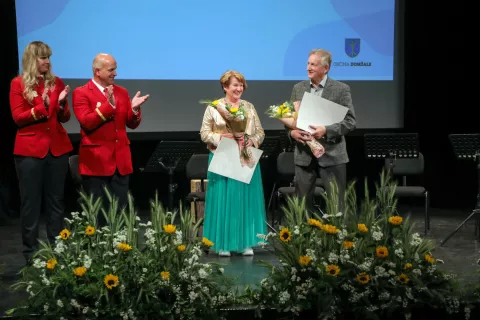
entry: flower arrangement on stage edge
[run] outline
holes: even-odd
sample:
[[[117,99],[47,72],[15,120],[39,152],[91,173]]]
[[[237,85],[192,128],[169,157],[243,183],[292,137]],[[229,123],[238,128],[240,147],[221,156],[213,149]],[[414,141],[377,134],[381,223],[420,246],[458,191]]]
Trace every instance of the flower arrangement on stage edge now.
[[[204,250],[214,245],[207,238],[197,240],[196,236],[201,220],[195,224],[188,210],[179,209],[180,221],[178,226],[174,224],[176,213],[166,213],[156,196],[151,202],[151,220],[143,224],[136,213],[131,195],[127,207],[117,214],[118,202],[106,192],[111,206],[107,213],[103,210],[100,198],[94,202],[92,197],[81,194],[82,213],[72,213],[72,219],[67,219],[65,228],[58,237],[53,247],[46,243],[41,243],[41,248],[34,257],[33,266],[22,269],[22,278],[13,286],[17,289],[26,290],[29,296],[22,306],[11,311],[12,315],[33,314],[61,319],[81,318],[150,319],[181,319],[204,318],[215,319],[221,316],[220,309],[233,304],[235,295],[229,281],[223,274],[223,270],[219,265],[199,263]],[[96,216],[101,210],[107,224],[99,229]]]
[[[443,310],[451,314],[460,312],[460,303],[453,275],[438,269],[439,259],[433,254],[434,244],[413,232],[410,220],[397,215],[397,201],[394,196],[396,183],[391,180],[388,174],[382,173],[375,200],[370,198],[367,187],[364,203],[358,209],[354,182],[349,185],[345,193],[343,213],[340,209],[336,185],[332,184],[332,193],[326,196],[326,214],[309,214],[305,207],[305,203],[298,198],[290,198],[285,210],[285,225],[280,227],[279,232],[259,236],[268,249],[279,259],[280,264],[264,263],[272,270],[257,289],[249,288],[248,295],[259,311],[266,308],[273,308],[280,312],[297,315],[308,310],[315,312],[319,318],[337,319],[343,317],[376,319],[401,314],[408,318],[417,310],[424,308]]]

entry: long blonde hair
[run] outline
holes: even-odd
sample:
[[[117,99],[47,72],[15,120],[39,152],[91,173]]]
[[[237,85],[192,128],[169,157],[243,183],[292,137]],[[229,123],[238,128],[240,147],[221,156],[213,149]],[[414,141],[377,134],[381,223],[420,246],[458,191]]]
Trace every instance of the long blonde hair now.
[[[23,93],[28,102],[32,102],[33,98],[36,96],[36,92],[33,88],[38,84],[37,71],[38,68],[37,63],[37,58],[42,57],[50,57],[52,53],[51,49],[46,43],[39,41],[34,41],[29,43],[25,49],[22,59],[22,79],[24,86],[24,91]],[[51,69],[51,62],[48,70],[44,76],[45,84],[45,88],[49,88],[49,90],[53,90],[55,82],[55,76]]]

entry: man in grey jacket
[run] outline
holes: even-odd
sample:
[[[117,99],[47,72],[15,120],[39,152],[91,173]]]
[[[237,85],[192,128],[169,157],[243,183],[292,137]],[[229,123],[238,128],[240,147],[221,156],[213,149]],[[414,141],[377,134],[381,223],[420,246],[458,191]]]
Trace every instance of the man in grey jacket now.
[[[306,197],[306,204],[308,208],[313,209],[313,194],[317,177],[323,180],[327,193],[330,193],[330,180],[335,179],[338,186],[338,193],[340,201],[340,208],[343,207],[343,198],[346,185],[346,164],[349,160],[346,149],[346,145],[344,136],[356,128],[356,119],[349,86],[327,76],[332,60],[331,52],[323,49],[315,49],[310,52],[307,67],[309,80],[298,83],[293,87],[291,101],[301,101],[305,92],[309,92],[346,107],[349,109],[343,121],[327,126],[310,126],[315,131],[311,133],[297,129],[289,131],[290,137],[297,141],[295,151],[295,167],[296,181],[295,185],[297,195]],[[311,139],[316,139],[324,146],[325,152],[319,159],[315,158],[305,142]]]

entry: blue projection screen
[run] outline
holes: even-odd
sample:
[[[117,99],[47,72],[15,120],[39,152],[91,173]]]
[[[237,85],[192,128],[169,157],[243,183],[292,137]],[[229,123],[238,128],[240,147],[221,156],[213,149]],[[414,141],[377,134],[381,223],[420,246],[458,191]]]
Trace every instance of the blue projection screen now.
[[[332,52],[333,60],[329,76],[350,85],[360,127],[371,128],[402,127],[403,105],[398,102],[399,84],[396,74],[396,32],[397,10],[395,0],[262,0],[234,2],[215,0],[204,1],[184,0],[139,0],[135,1],[91,0],[46,0],[40,1],[16,0],[19,61],[26,45],[31,41],[40,40],[49,44],[54,52],[51,59],[54,72],[73,87],[84,84],[92,75],[91,65],[94,56],[100,52],[111,53],[117,59],[117,83],[128,88],[132,96],[138,90],[150,94],[151,98],[143,108],[149,117],[136,131],[198,131],[204,109],[197,101],[204,98],[216,98],[223,94],[218,81],[224,70],[233,69],[243,73],[249,86],[243,97],[253,103],[261,115],[268,106],[289,98],[292,85],[306,78],[306,63],[310,49],[323,48]],[[266,129],[278,129],[282,126],[276,121],[262,116],[262,123]],[[78,122],[74,118],[66,125],[71,133],[79,132]],[[185,119],[185,110],[189,110],[192,119]],[[370,119],[372,113],[379,117],[378,121]]]

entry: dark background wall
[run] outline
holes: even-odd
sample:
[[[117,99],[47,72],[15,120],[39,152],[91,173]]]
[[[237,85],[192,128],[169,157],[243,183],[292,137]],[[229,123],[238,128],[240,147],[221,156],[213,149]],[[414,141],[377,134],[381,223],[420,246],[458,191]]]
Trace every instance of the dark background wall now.
[[[425,173],[423,177],[411,181],[424,183],[431,195],[431,206],[439,208],[453,208],[468,209],[474,205],[477,187],[476,165],[471,161],[458,161],[454,158],[448,138],[449,133],[475,133],[480,131],[476,110],[475,92],[472,93],[464,78],[466,66],[471,64],[466,60],[472,55],[465,55],[464,42],[463,8],[459,6],[433,6],[423,1],[409,1],[404,3],[404,45],[403,49],[404,61],[401,71],[404,81],[404,129],[396,131],[417,132],[420,138],[420,149],[425,157]],[[2,194],[7,205],[12,212],[18,211],[19,198],[12,153],[16,129],[11,117],[8,98],[10,81],[18,72],[18,56],[14,0],[1,1],[1,19],[6,27],[3,37],[4,64],[1,78],[0,111],[0,142],[1,146],[0,169]],[[163,200],[167,199],[168,176],[163,173],[146,173],[141,171],[160,140],[199,140],[198,132],[168,133],[152,133],[130,134],[133,159],[135,171],[131,178],[131,190],[140,209],[148,209],[148,202],[157,188]],[[365,160],[363,135],[368,132],[387,132],[383,130],[358,130],[347,137],[347,144],[350,160],[348,167],[348,177],[359,181],[360,191],[365,177],[369,177],[371,188],[378,177],[382,160]],[[261,161],[266,197],[270,191],[275,173],[274,157]],[[69,210],[74,210],[76,203],[76,187],[68,177],[67,186],[67,204]],[[184,174],[180,172],[175,175],[175,180],[179,185],[175,200],[182,198],[190,186],[184,178]],[[266,131],[269,137],[279,137],[280,144],[278,148],[289,147],[282,131]],[[76,153],[78,146],[78,136],[71,136],[75,149],[72,154]]]

